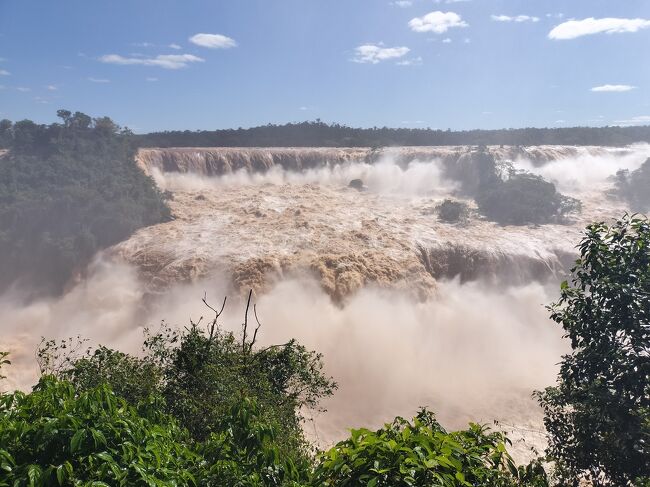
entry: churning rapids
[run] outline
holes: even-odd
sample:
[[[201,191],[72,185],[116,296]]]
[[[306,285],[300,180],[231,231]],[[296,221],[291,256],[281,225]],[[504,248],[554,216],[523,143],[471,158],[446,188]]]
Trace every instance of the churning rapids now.
[[[412,415],[419,406],[430,406],[448,427],[461,427],[469,421],[486,422],[497,420],[514,437],[520,457],[532,446],[543,447],[541,415],[529,394],[554,382],[557,362],[567,347],[543,305],[550,303],[576,254],[575,247],[586,224],[596,220],[611,220],[628,209],[611,194],[612,178],[618,169],[636,170],[650,155],[649,145],[622,148],[545,146],[487,148],[496,160],[540,175],[556,184],[558,190],[582,201],[582,211],[563,224],[532,226],[500,226],[473,213],[461,224],[439,222],[434,209],[444,198],[464,199],[475,210],[474,200],[461,197],[458,167],[463,169],[464,185],[476,177],[471,147],[421,147],[384,149],[193,149],[142,149],[137,162],[169,196],[174,220],[143,229],[98,257],[88,273],[61,298],[20,306],[10,295],[0,299],[0,322],[14,359],[13,386],[29,384],[36,373],[29,365],[39,336],[87,336],[98,342],[138,352],[142,328],[162,320],[181,325],[206,313],[200,301],[204,291],[215,302],[225,294],[236,297],[251,287],[256,292],[264,343],[280,343],[291,337],[323,353],[327,371],[341,384],[337,394],[325,403],[328,413],[307,413],[306,432],[323,447],[342,437],[349,426],[377,426],[397,415]],[[241,321],[239,305],[231,304],[223,326],[237,330]],[[352,179],[362,179],[363,191],[348,186]]]

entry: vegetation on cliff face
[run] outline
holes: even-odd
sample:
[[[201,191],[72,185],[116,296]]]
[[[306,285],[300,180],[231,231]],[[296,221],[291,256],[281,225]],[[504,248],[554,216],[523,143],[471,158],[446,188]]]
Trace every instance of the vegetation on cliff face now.
[[[84,114],[59,110],[60,123],[39,125],[27,120],[11,123],[7,121],[0,122],[0,138],[9,151],[0,162],[0,292],[17,281],[35,292],[60,293],[75,271],[82,270],[96,251],[122,240],[141,227],[169,219],[169,211],[160,193],[151,179],[145,176],[135,165],[132,135],[128,130],[122,129],[106,117],[93,119]]]
[[[487,218],[502,224],[524,225],[529,224],[543,224],[561,221],[569,213],[580,210],[580,204],[578,200],[564,195],[557,191],[554,184],[545,180],[541,177],[530,173],[519,173],[510,175],[504,182],[500,180],[481,188],[476,197],[478,208]]]
[[[629,203],[633,211],[646,212],[650,210],[650,157],[635,171],[621,170],[616,174],[616,187],[618,195]]]
[[[479,211],[487,218],[500,224],[509,225],[544,224],[561,222],[568,213],[579,211],[581,206],[579,201],[558,192],[554,184],[545,180],[540,176],[516,170],[510,165],[505,166],[498,164],[493,155],[483,148],[477,150],[466,154],[454,165],[446,169],[450,177],[460,183],[460,192],[466,196],[473,197],[477,203]],[[451,206],[447,205],[451,211]]]

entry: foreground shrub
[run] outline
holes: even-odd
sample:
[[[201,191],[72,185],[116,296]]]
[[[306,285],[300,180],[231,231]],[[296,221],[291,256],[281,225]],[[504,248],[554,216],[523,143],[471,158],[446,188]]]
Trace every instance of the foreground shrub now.
[[[317,409],[321,399],[332,394],[337,384],[324,374],[321,355],[308,350],[293,340],[286,343],[258,349],[255,345],[260,323],[251,332],[248,327],[250,315],[256,316],[250,293],[241,337],[221,329],[217,321],[223,310],[213,310],[216,318],[205,326],[195,323],[176,331],[164,325],[158,333],[147,333],[141,357],[136,357],[105,347],[90,350],[78,357],[68,355],[69,351],[78,349],[68,341],[61,343],[45,342],[38,355],[42,370],[69,381],[80,391],[89,390],[102,384],[109,384],[114,391],[134,406],[151,395],[163,398],[162,410],[176,419],[195,441],[202,442],[224,429],[223,418],[229,416],[245,396],[254,402],[261,422],[273,427],[276,446],[285,458],[296,464],[306,462],[312,449],[303,436],[301,412],[306,409]]]
[[[196,485],[195,472],[199,457],[183,443],[189,437],[173,420],[161,412],[160,404],[155,401],[144,403],[138,408],[129,405],[105,385],[78,394],[70,383],[59,381],[50,376],[44,376],[29,395],[17,392],[0,396],[0,486],[48,486],[71,485],[131,485]]]
[[[361,485],[390,487],[415,486],[513,486],[517,485],[548,486],[544,470],[539,465],[526,469],[517,469],[505,448],[507,440],[501,433],[488,433],[484,427],[472,424],[468,430],[447,433],[428,410],[421,410],[411,423],[401,417],[377,431],[362,429],[353,430],[350,438],[338,444],[320,457],[315,473],[313,484],[325,486]]]

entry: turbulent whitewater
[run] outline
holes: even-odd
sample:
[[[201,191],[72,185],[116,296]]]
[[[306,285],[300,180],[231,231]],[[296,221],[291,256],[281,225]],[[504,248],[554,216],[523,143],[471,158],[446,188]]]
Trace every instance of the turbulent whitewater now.
[[[575,246],[586,223],[622,214],[625,209],[621,203],[606,196],[609,179],[619,167],[632,168],[641,164],[647,155],[647,147],[621,148],[547,146],[543,147],[489,147],[489,152],[499,161],[510,161],[517,167],[540,173],[583,202],[583,211],[568,224],[537,226],[500,226],[478,216],[476,212],[465,224],[452,225],[439,222],[434,209],[445,197],[461,198],[458,181],[448,176],[477,149],[468,147],[427,147],[382,149],[231,149],[148,149],[139,151],[138,163],[170,195],[174,221],[144,229],[116,248],[115,253],[138,268],[151,293],[163,291],[170,283],[189,282],[217,274],[230,282],[237,292],[252,288],[259,292],[287,277],[314,276],[326,292],[338,302],[367,286],[402,289],[425,300],[435,294],[436,281],[460,276],[461,281],[481,279],[499,283],[520,284],[561,276],[575,257]],[[359,191],[347,185],[351,179],[362,179],[368,190]],[[427,261],[436,263],[434,273]]]

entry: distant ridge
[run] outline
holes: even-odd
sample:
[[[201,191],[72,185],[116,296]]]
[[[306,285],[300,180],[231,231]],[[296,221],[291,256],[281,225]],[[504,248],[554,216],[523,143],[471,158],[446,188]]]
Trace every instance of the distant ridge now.
[[[350,147],[427,146],[468,145],[512,145],[529,146],[533,145],[622,146],[640,142],[650,143],[650,126],[618,127],[589,127],[535,128],[460,131],[425,129],[393,128],[355,128],[337,124],[327,124],[319,121],[277,125],[270,124],[251,128],[226,129],[210,131],[173,131],[155,132],[136,136],[140,147]]]

